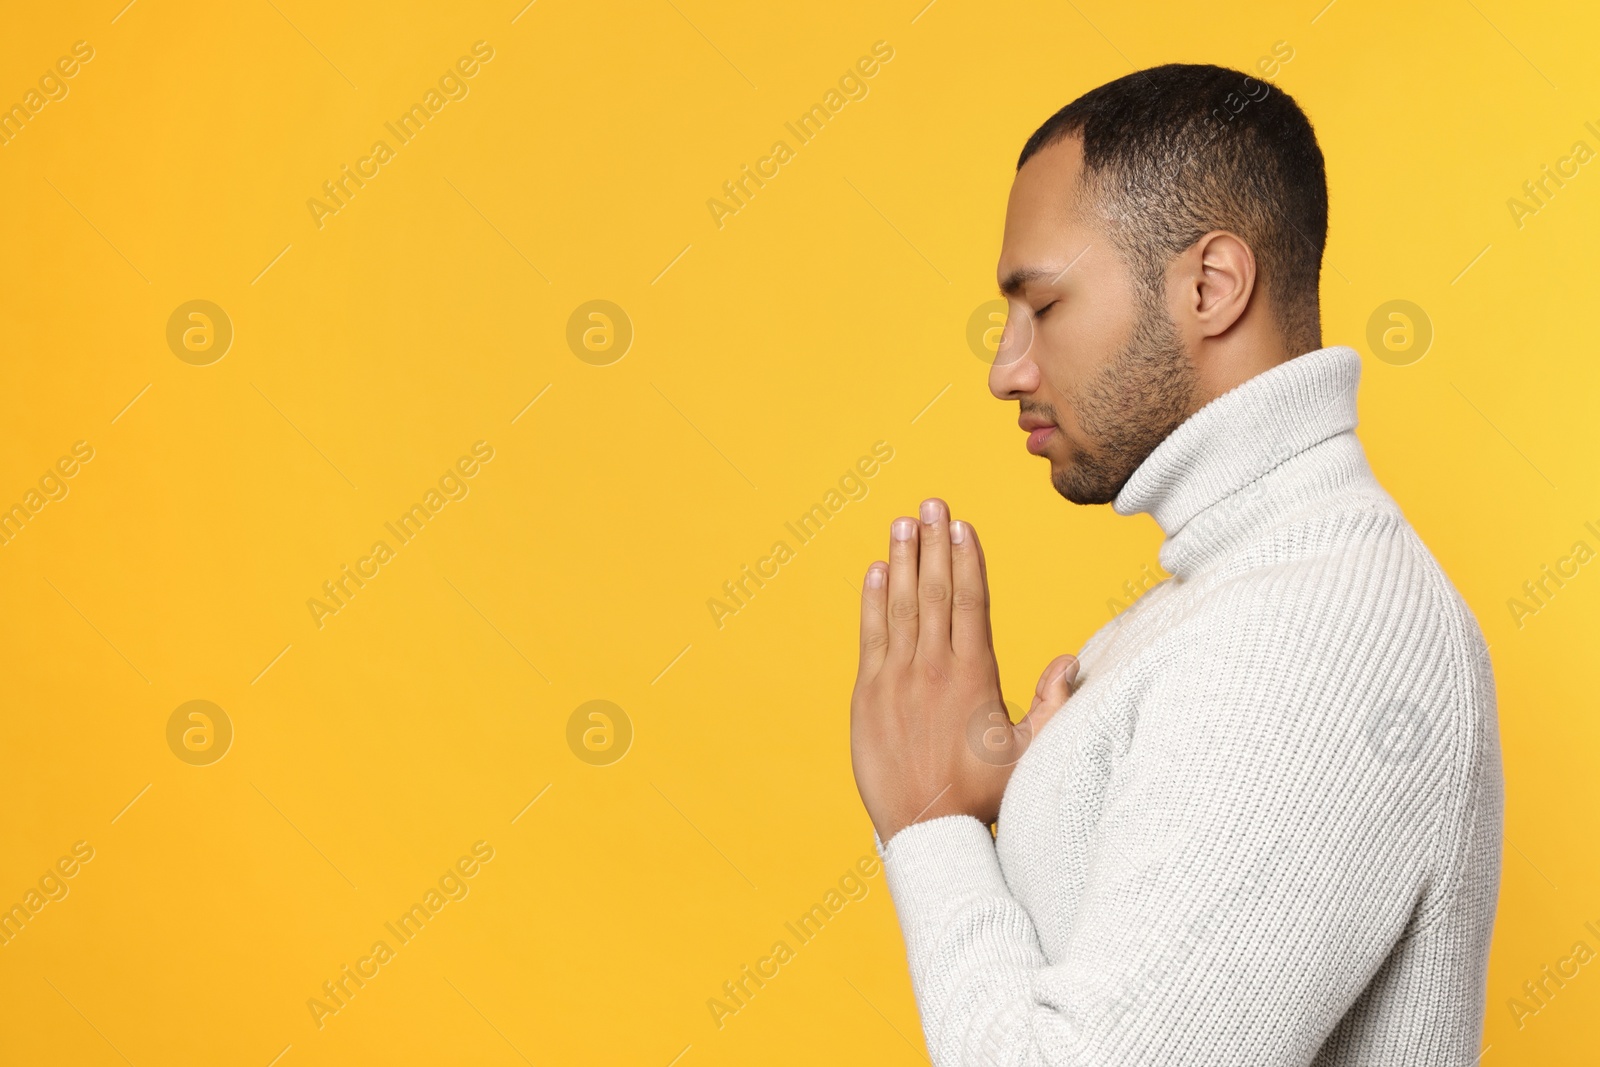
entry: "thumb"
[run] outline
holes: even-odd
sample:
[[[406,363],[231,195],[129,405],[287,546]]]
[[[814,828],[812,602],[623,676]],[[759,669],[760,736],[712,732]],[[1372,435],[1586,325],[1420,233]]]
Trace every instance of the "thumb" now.
[[[1071,694],[1071,686],[1078,674],[1080,664],[1074,655],[1062,654],[1051,661],[1042,672],[1030,712],[1019,724],[1032,737],[1036,737],[1043,727],[1068,700]]]

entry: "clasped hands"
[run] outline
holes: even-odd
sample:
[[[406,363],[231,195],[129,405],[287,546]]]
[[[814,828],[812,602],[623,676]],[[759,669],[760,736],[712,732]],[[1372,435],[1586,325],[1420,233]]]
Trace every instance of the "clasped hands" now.
[[[918,519],[899,517],[891,524],[889,560],[869,566],[862,591],[858,677],[851,698],[851,756],[857,788],[880,839],[884,844],[907,825],[951,814],[970,814],[988,825],[997,819],[1001,798],[1016,762],[1047,720],[1067,701],[1079,666],[1073,655],[1056,656],[1041,674],[1028,715],[1013,725],[1003,699],[990,622],[990,603],[984,554],[971,523],[951,520],[946,502],[932,497],[921,504]]]

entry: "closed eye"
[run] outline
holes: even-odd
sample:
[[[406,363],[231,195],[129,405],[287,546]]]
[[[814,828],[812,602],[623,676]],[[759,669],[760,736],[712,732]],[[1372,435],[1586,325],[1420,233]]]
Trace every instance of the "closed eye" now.
[[[1053,301],[1033,313],[1036,319],[1044,316],[1047,311],[1058,304],[1060,300],[1053,300]]]

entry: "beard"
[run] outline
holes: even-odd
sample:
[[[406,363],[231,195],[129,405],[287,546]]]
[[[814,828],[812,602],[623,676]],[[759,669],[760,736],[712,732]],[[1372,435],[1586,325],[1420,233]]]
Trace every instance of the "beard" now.
[[[1151,287],[1140,285],[1136,296],[1140,312],[1131,338],[1121,351],[1079,390],[1062,390],[1090,444],[1087,449],[1073,445],[1069,463],[1051,478],[1057,492],[1074,504],[1103,504],[1112,502],[1137,468],[1166,437],[1188,417],[1197,388],[1197,374],[1182,345],[1175,325]]]

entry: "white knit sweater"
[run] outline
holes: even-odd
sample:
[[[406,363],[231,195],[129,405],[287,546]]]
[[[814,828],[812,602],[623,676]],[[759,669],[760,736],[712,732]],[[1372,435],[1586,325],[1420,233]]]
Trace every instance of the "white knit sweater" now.
[[[1503,793],[1493,682],[1485,644],[1471,613],[1372,473],[1354,432],[1360,356],[1341,345],[1295,357],[1215,399],[1177,428],[1135,472],[1113,504],[1119,514],[1151,513],[1166,535],[1159,559],[1170,575],[1083,646],[1076,692],[1020,759],[1003,798],[996,837],[975,817],[950,816],[910,825],[879,846],[902,929],[928,1048],[935,1065],[1474,1065],[1480,1052],[1487,958],[1498,890]]]

